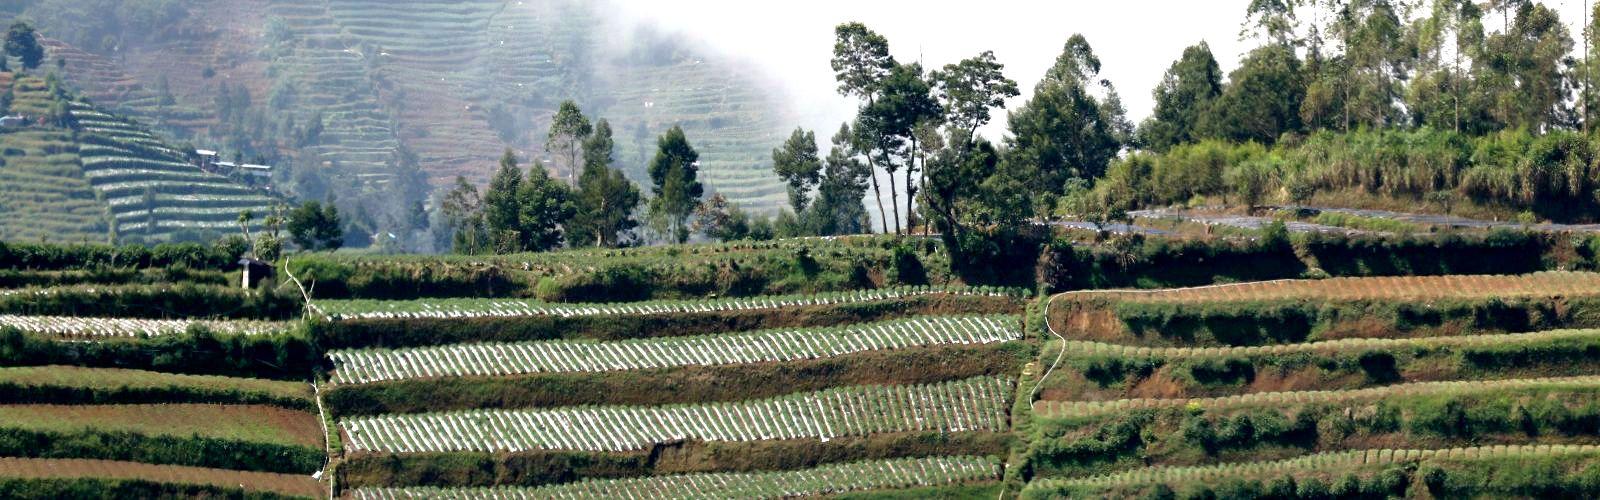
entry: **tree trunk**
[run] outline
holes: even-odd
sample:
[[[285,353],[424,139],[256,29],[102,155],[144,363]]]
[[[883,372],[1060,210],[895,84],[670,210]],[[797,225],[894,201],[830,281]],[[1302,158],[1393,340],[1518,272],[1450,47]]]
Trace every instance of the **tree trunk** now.
[[[876,167],[875,162],[871,160],[869,154],[869,165],[872,171],[869,176],[873,190],[878,209],[880,213],[880,219],[884,235],[889,233],[887,214],[886,215],[878,182],[876,178]]]
[[[915,135],[912,135],[911,150],[907,158],[908,162],[906,170],[905,184],[907,196],[906,231],[908,235],[914,230],[915,209],[915,197],[916,189],[914,185],[914,174],[919,171],[917,169],[918,158],[922,155]]]
[[[891,207],[893,214],[895,224],[894,225],[895,230],[894,234],[898,235],[902,234],[902,230],[900,220],[900,213],[898,209],[898,199],[897,192],[895,188],[895,177],[894,172],[886,169],[889,179],[888,183],[891,199]]]

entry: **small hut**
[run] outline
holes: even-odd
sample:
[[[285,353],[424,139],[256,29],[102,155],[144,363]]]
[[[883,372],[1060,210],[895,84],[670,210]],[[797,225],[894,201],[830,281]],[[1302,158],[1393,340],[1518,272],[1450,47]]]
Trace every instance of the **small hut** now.
[[[242,273],[241,286],[247,290],[253,289],[263,279],[272,277],[274,271],[272,266],[265,262],[252,258],[243,258],[238,261]]]

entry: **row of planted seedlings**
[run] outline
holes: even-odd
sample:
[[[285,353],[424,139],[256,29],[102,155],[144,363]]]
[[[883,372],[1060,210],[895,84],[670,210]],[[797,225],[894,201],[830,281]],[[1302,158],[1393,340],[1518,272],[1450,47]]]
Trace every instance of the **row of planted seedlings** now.
[[[339,470],[342,485],[367,495],[408,495],[410,485],[449,486],[423,495],[489,494],[464,488],[494,485],[580,487],[573,481],[655,477],[676,485],[697,484],[675,474],[810,474],[859,461],[1002,455],[1008,447],[1010,410],[1018,370],[1036,355],[1032,345],[1020,341],[1020,318],[1010,315],[1023,305],[1023,294],[1012,290],[927,287],[801,296],[652,304],[564,305],[567,317],[548,313],[454,318],[317,318],[311,329],[340,347],[329,351],[330,382],[322,394],[351,450]],[[407,341],[409,332],[468,329],[487,319],[497,325],[455,338]],[[958,478],[957,483],[992,483],[998,471]],[[347,304],[318,301],[323,313]],[[476,304],[507,303],[502,299],[486,299]],[[541,494],[547,491],[516,490],[514,494]]]

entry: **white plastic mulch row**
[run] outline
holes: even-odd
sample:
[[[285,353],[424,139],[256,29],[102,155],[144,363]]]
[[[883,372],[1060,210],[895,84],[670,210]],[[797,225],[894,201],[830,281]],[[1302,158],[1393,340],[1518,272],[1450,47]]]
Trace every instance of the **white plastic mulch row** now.
[[[1013,317],[928,317],[837,328],[798,329],[687,337],[672,337],[609,342],[587,341],[547,341],[514,343],[468,344],[392,350],[380,349],[332,351],[328,354],[336,369],[332,380],[343,385],[396,380],[453,376],[496,376],[558,372],[594,372],[804,360],[878,350],[947,345],[967,345],[1011,341],[1023,337],[1019,321]]]
[[[445,413],[359,417],[342,420],[339,425],[349,437],[352,451],[407,453],[436,452],[515,452],[531,450],[618,451],[645,449],[655,444],[683,440],[735,442],[806,438],[825,439],[893,432],[923,432],[1004,431],[1012,381],[1001,377],[982,377],[960,381],[918,386],[857,387],[798,394],[758,401],[643,407],[615,406],[520,410],[474,410]]]

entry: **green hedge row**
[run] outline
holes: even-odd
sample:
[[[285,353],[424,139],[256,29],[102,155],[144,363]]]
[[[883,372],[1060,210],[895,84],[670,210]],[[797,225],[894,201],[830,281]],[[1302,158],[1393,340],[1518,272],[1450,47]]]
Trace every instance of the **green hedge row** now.
[[[309,380],[321,362],[320,352],[304,333],[296,332],[274,335],[233,335],[217,334],[197,325],[182,334],[166,335],[135,340],[116,340],[100,342],[62,342],[29,334],[13,328],[0,328],[0,366],[19,366],[71,365],[76,366],[138,369],[174,373],[230,376],[287,380]]]
[[[205,285],[227,286],[237,284],[240,276],[233,272],[174,267],[137,269],[123,268],[98,268],[86,270],[37,271],[0,269],[0,289],[35,287],[52,287],[82,285],[159,284],[184,282]]]
[[[394,414],[492,408],[524,408],[592,405],[656,405],[750,400],[843,386],[902,384],[930,384],[987,375],[1014,375],[1037,354],[1034,345],[1012,342],[986,345],[941,347],[880,351],[804,361],[594,373],[561,373],[518,376],[426,379],[334,386],[323,391],[324,403],[330,413],[339,416]]]
[[[1380,442],[1391,448],[1443,448],[1476,446],[1481,443],[1560,444],[1588,444],[1600,439],[1600,391],[1579,389],[1512,389],[1489,394],[1394,395],[1381,400],[1358,403],[1284,403],[1243,408],[1185,408],[1141,409],[1076,418],[1039,418],[1036,436],[1020,466],[1025,478],[1083,477],[1157,465],[1188,466],[1227,461],[1251,461],[1263,456],[1286,457],[1301,454],[1365,449],[1367,443]]]
[[[156,464],[285,473],[310,474],[324,466],[325,450],[275,444],[246,442],[196,436],[182,437],[149,435],[127,432],[103,432],[90,429],[67,433],[0,428],[0,456],[32,458],[71,458],[128,461]]]
[[[1580,336],[1501,344],[1392,346],[1370,349],[1354,347],[1338,351],[1305,351],[1281,354],[1261,353],[1198,357],[1126,356],[1107,354],[1067,354],[1055,376],[1045,383],[1046,398],[1057,400],[1100,400],[1139,397],[1136,390],[1143,384],[1155,384],[1165,397],[1214,397],[1258,391],[1335,390],[1378,386],[1401,382],[1600,374],[1600,336]],[[1258,379],[1269,385],[1257,389]]]
[[[161,404],[194,403],[254,405],[266,405],[317,413],[316,403],[308,398],[281,396],[263,393],[226,389],[181,386],[132,388],[40,386],[0,382],[0,404]]]
[[[1600,298],[1588,297],[1449,299],[1422,301],[1364,300],[1351,301],[1287,300],[1237,302],[1177,303],[1116,302],[1112,307],[1117,318],[1139,345],[1204,346],[1256,346],[1382,335],[1388,338],[1427,336],[1464,332],[1481,333],[1527,332],[1563,328],[1600,327]]]
[[[373,319],[312,322],[310,327],[319,345],[329,349],[380,347],[391,348],[442,345],[471,342],[505,342],[568,339],[618,340],[638,338],[708,334],[792,327],[825,327],[929,314],[1012,314],[1024,307],[1020,298],[928,295],[890,301],[786,308],[779,310],[759,310],[674,314],[573,317],[544,316],[518,317]]]
[[[20,500],[99,499],[197,498],[239,500],[284,500],[298,498],[269,492],[249,492],[233,488],[225,488],[214,486],[151,482],[152,481],[87,478],[0,478],[0,498]]]
[[[651,449],[632,452],[577,452],[547,451],[511,453],[359,454],[348,457],[337,470],[341,487],[424,485],[442,487],[534,486],[591,478],[612,478],[707,472],[734,472],[799,470],[828,464],[868,460],[955,455],[1002,456],[1013,438],[1009,434],[982,432],[926,433],[882,434],[865,437],[841,437],[825,442],[813,439],[775,440],[741,443],[688,441],[659,445]]]
[[[1133,236],[1110,245],[1086,245],[1059,238],[1044,244],[1036,266],[1038,285],[1053,291],[1123,287],[1160,288],[1305,277],[1309,274],[1333,276],[1389,276],[1467,274],[1517,274],[1556,269],[1596,269],[1600,264],[1600,247],[1594,238],[1575,238],[1562,235],[1501,229],[1479,233],[1452,233],[1396,236],[1319,234],[1294,235],[1266,232],[1255,240],[1146,238]],[[1021,239],[1008,244],[1041,245],[1036,241]]]
[[[887,237],[865,238],[858,242],[819,241],[791,241],[741,248],[736,245],[697,245],[602,251],[580,250],[534,254],[474,257],[452,256],[383,260],[335,255],[307,255],[294,258],[290,264],[302,281],[315,282],[318,298],[409,299],[455,297],[533,297],[552,302],[610,302],[731,296],[809,293],[900,285],[944,284],[952,281],[942,247],[934,240],[907,240]]]
[[[281,320],[298,316],[303,309],[301,297],[296,293],[283,293],[275,291],[246,291],[234,286],[213,286],[182,283],[158,285],[81,286],[18,290],[14,293],[0,294],[0,314],[143,318],[212,318]]]
[[[209,247],[196,243],[165,243],[149,246],[131,244],[118,246],[98,244],[65,244],[0,242],[0,269],[52,270],[119,268],[178,268],[223,270],[235,268],[239,254],[220,246]]]

